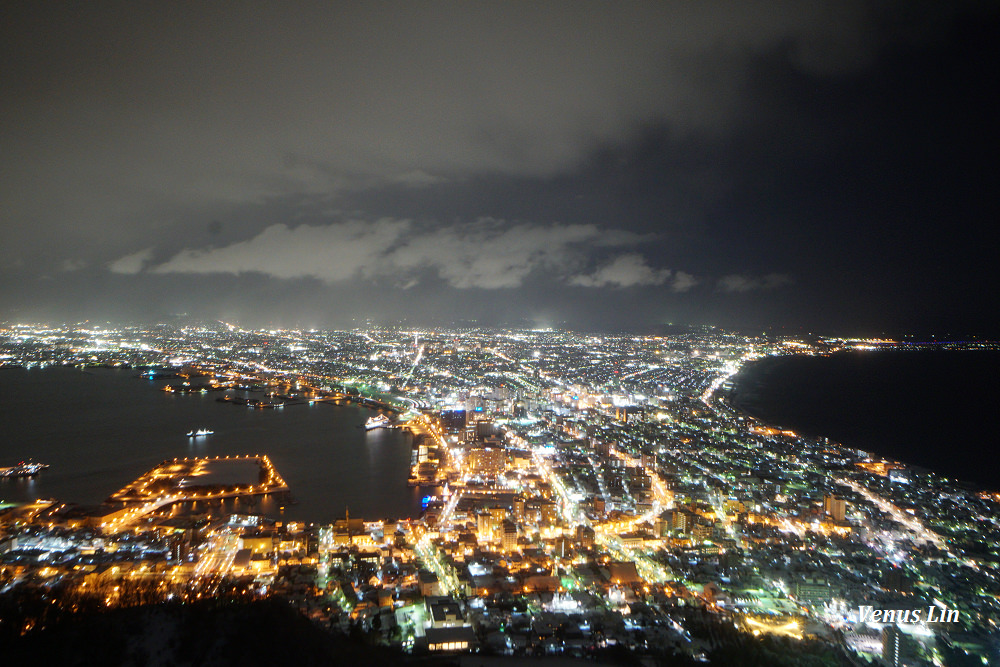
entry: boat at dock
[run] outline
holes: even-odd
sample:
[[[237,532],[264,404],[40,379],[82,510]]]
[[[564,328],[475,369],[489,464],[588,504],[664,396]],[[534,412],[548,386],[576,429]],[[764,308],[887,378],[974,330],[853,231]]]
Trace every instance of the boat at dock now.
[[[205,436],[210,435],[214,433],[214,431],[207,429],[201,429],[189,431],[186,435],[190,438]]]
[[[388,416],[382,414],[369,418],[365,424],[365,429],[369,431],[380,428],[396,428]]]

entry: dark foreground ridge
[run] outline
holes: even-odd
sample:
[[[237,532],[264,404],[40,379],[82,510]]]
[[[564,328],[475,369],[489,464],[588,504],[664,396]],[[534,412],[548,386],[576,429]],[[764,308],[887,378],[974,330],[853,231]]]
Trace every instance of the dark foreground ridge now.
[[[647,655],[642,659],[620,646],[598,651],[583,659],[537,656],[503,658],[487,654],[447,657],[411,656],[374,643],[375,637],[357,630],[347,636],[330,632],[307,619],[278,598],[251,601],[210,599],[193,603],[169,603],[68,614],[48,628],[28,632],[20,637],[4,632],[4,659],[11,664],[57,664],[67,667],[88,665],[123,666],[168,665],[210,667],[247,667],[291,664],[301,667],[357,667],[361,665],[438,667],[463,665],[514,666],[523,664],[564,667],[572,663],[635,666],[651,664],[678,667],[708,666],[785,667],[845,667],[851,663],[819,642],[794,642],[776,637],[752,638],[709,616],[692,610],[700,619],[688,619],[694,635],[710,638],[714,646],[702,663],[684,655]]]
[[[67,618],[53,627],[4,641],[5,664],[109,665],[157,665],[241,666],[294,664],[300,667],[318,666],[407,665],[416,661],[388,648],[367,645],[364,641],[330,633],[314,624],[280,600],[269,599],[243,603],[208,600],[191,604],[165,604],[78,614]]]

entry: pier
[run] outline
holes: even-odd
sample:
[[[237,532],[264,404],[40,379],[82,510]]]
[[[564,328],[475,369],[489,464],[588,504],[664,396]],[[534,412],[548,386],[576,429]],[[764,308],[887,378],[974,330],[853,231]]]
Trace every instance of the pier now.
[[[107,504],[121,505],[121,509],[106,516],[100,527],[106,530],[118,531],[162,508],[175,503],[217,500],[285,492],[289,487],[266,455],[246,455],[242,456],[189,457],[166,460],[108,498]],[[238,469],[254,462],[257,467],[257,481],[232,480],[233,474],[245,472]]]

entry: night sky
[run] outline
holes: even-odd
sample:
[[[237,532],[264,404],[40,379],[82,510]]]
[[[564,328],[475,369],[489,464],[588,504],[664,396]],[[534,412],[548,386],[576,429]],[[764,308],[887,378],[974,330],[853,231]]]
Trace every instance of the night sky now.
[[[791,333],[1000,335],[994,225],[999,220],[997,119],[1000,61],[1000,5],[994,2],[770,2],[306,3],[7,2],[0,31],[0,321],[157,320],[178,314],[262,326],[349,327],[365,322],[434,325],[459,321],[601,330],[657,330],[672,322]]]

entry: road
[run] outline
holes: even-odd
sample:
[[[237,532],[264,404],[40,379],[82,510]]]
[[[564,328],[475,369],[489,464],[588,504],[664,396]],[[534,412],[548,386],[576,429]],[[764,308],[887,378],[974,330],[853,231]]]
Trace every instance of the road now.
[[[194,569],[194,577],[200,577],[215,575],[224,576],[230,572],[236,554],[239,550],[241,541],[237,535],[226,530],[212,535],[207,542],[201,547],[199,559]]]

